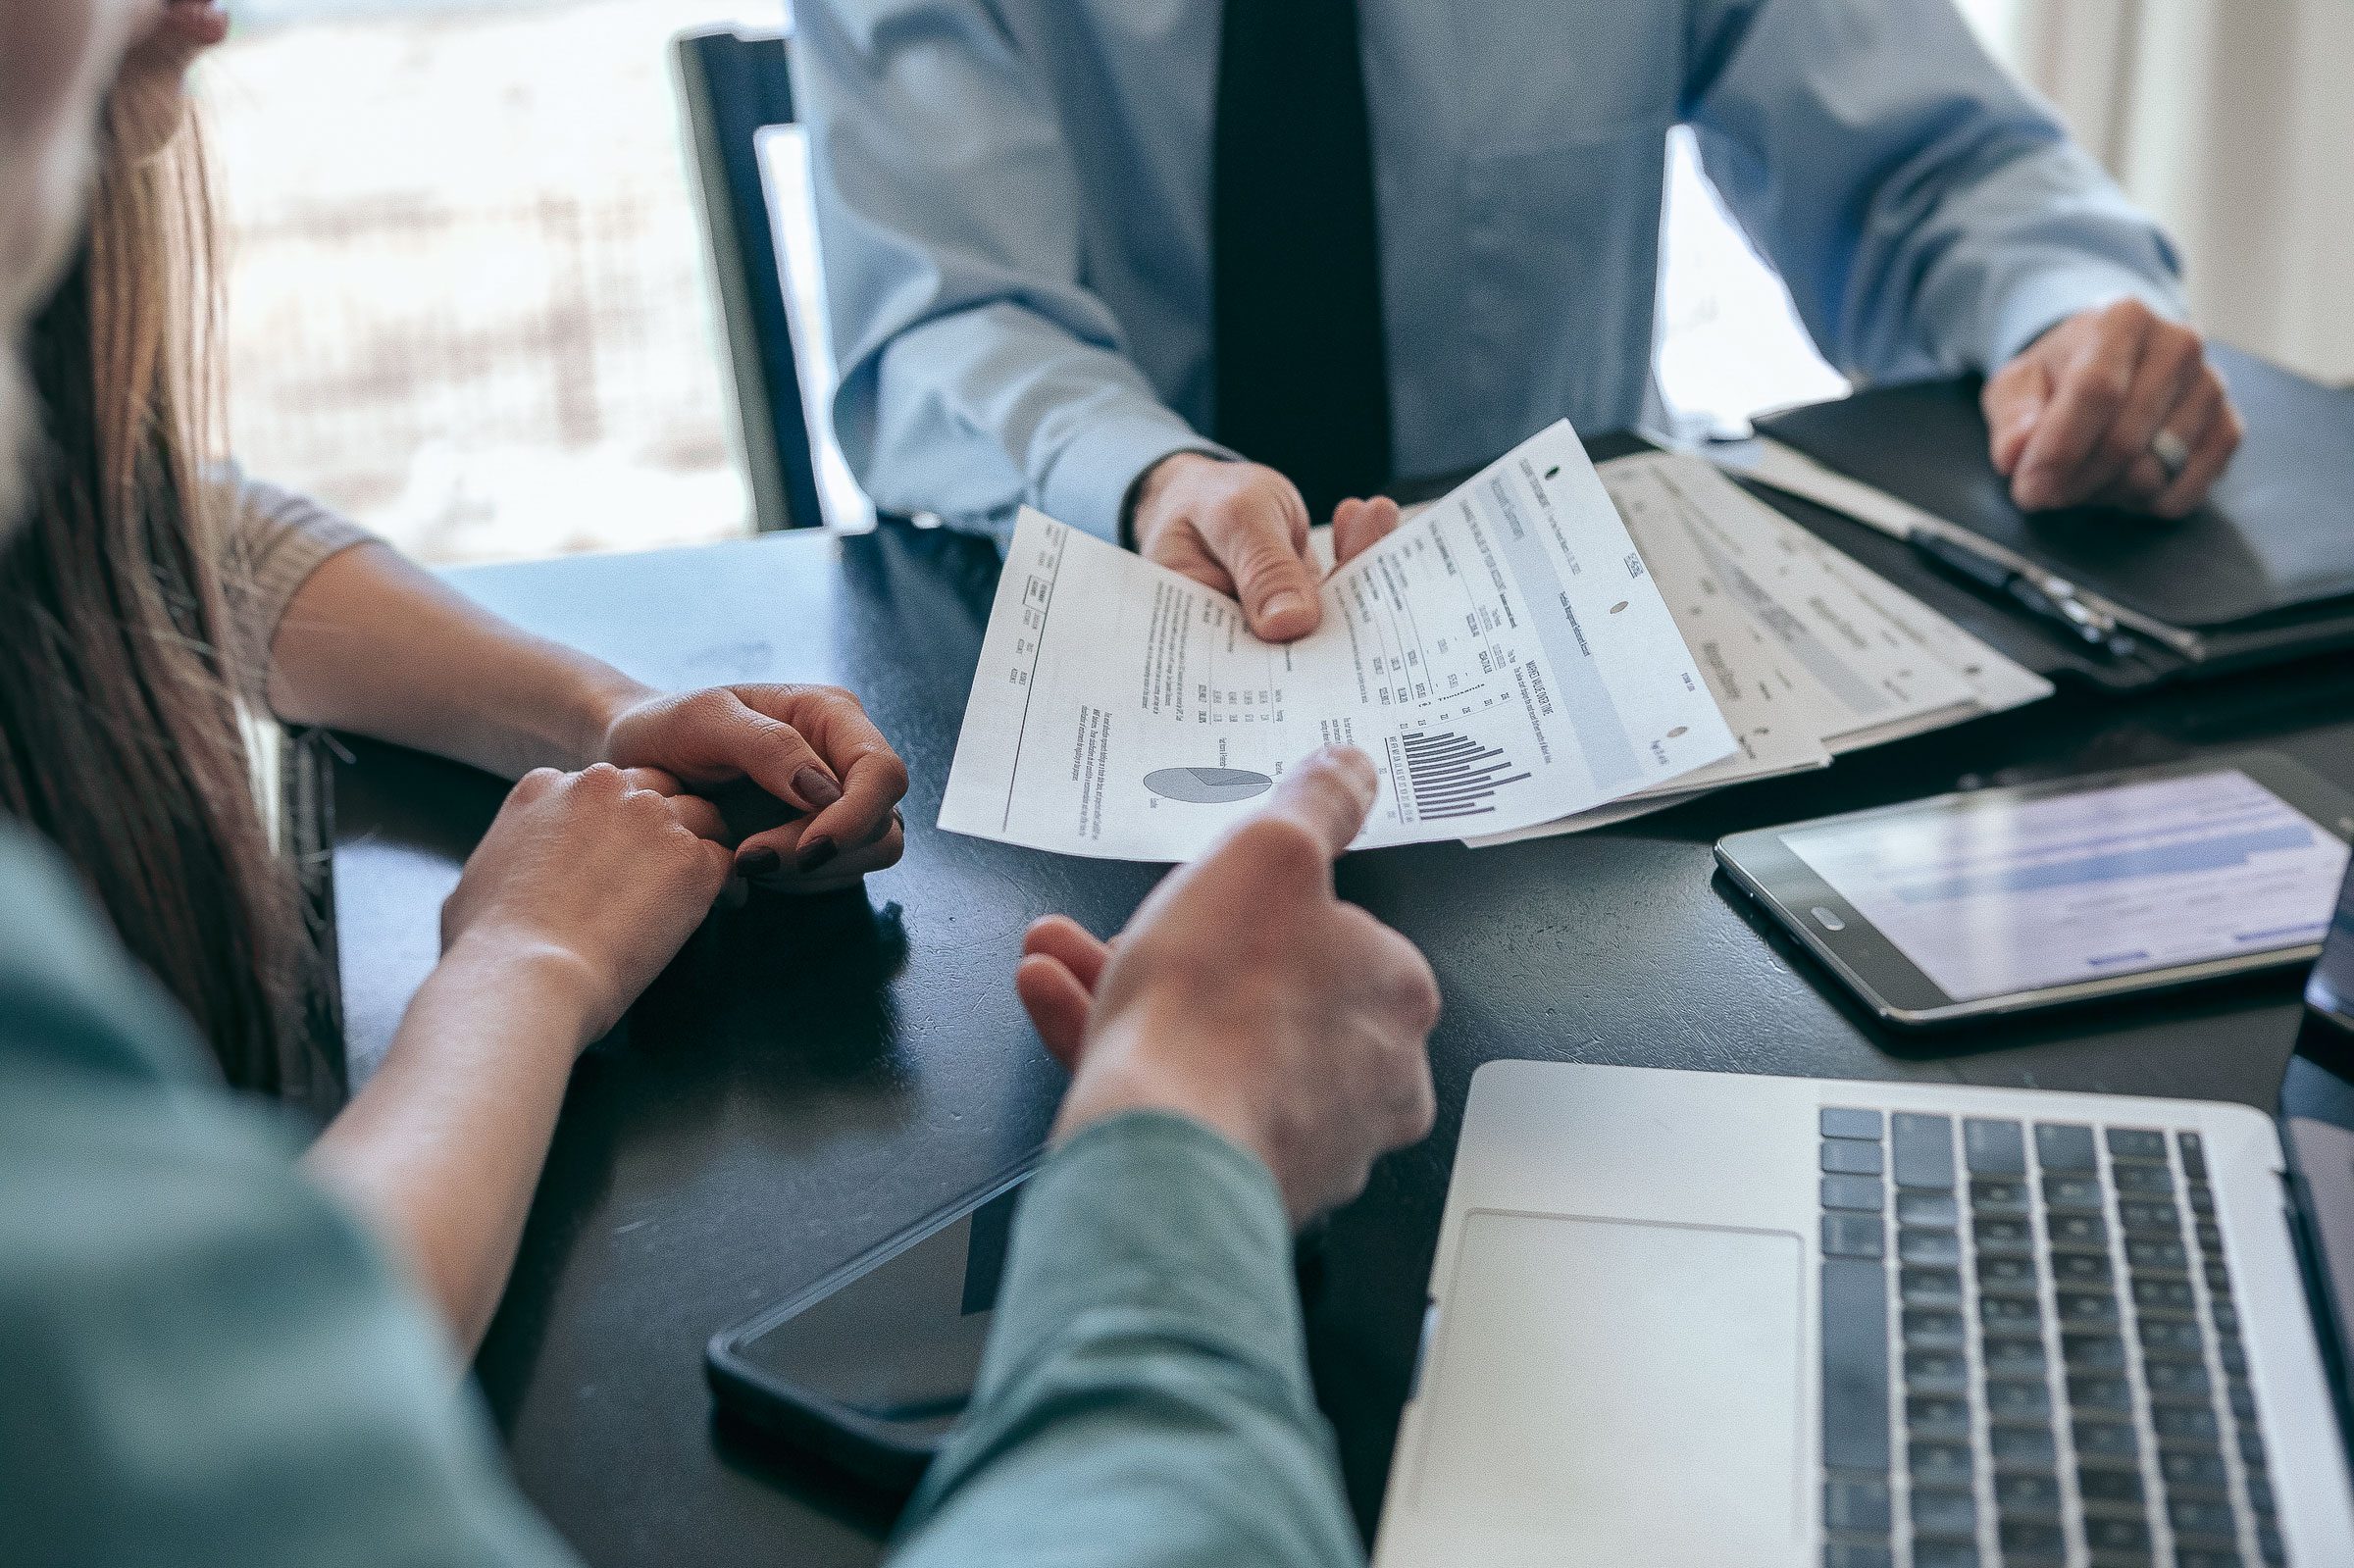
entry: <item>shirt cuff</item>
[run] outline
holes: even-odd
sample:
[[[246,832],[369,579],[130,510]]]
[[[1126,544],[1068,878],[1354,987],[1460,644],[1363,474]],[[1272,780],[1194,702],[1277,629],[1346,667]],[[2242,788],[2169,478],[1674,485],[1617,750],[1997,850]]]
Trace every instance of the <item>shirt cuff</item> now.
[[[2139,299],[2164,319],[2182,321],[2187,309],[2178,290],[2130,268],[2086,256],[2035,270],[2010,288],[1994,312],[1981,368],[1989,375],[2005,366],[2050,329],[2073,316],[2127,298]]]
[[[1273,1180],[1263,1163],[1201,1124],[1166,1113],[1137,1111],[1092,1126],[1055,1150],[1031,1180],[1023,1199],[976,1404],[1071,1340],[1144,1334],[1179,1338],[1226,1355],[1278,1382],[1304,1408],[1312,1405],[1293,1265],[1291,1228]]]
[[[1123,505],[1138,479],[1162,459],[1182,451],[1195,451],[1230,459],[1237,455],[1201,435],[1175,414],[1140,399],[1141,406],[1091,415],[1081,431],[1065,444],[1039,484],[1040,509],[1056,520],[1115,543],[1120,542]]]

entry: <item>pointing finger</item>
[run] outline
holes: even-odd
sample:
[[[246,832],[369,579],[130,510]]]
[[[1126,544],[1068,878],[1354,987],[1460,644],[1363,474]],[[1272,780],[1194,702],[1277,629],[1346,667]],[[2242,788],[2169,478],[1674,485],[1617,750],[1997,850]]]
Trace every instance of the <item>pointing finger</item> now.
[[[1290,821],[1309,831],[1328,858],[1337,858],[1360,833],[1378,794],[1378,776],[1368,755],[1353,747],[1330,746],[1321,748],[1284,776],[1260,816]]]

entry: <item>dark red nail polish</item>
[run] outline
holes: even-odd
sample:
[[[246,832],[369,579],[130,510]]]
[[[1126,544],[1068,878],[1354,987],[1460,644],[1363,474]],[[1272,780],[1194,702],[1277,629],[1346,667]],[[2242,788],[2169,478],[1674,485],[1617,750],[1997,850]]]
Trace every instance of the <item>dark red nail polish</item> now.
[[[818,769],[811,767],[802,769],[794,778],[794,786],[811,808],[821,810],[842,799],[842,789],[834,780]]]
[[[801,845],[796,858],[797,869],[804,874],[819,870],[834,860],[838,853],[838,845],[830,838],[821,836],[806,841]]]
[[[773,847],[762,846],[745,852],[737,860],[737,871],[743,876],[753,878],[772,876],[782,868],[782,857]]]

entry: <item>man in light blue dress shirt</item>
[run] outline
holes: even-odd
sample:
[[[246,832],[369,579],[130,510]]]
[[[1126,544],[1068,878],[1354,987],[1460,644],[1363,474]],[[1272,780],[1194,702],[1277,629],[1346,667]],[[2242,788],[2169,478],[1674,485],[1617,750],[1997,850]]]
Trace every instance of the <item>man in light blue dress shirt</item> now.
[[[1335,123],[1362,123],[1378,266],[1373,355],[1308,345],[1302,356],[1347,360],[1326,390],[1354,395],[1372,365],[1384,467],[1364,487],[1476,466],[1563,415],[1588,432],[1637,425],[1650,407],[1666,131],[1691,125],[1709,175],[1789,288],[1824,354],[1862,381],[1985,371],[1994,461],[2028,509],[2095,501],[2178,517],[2202,496],[2236,447],[2240,425],[2183,314],[2174,250],[2027,92],[1985,55],[1948,0],[1341,0],[1328,28],[1362,71],[1336,91],[1306,63],[1308,104],[1286,123],[1276,74],[1237,50],[1228,18],[1305,56],[1315,34],[1260,22],[1327,0],[799,0],[793,48],[798,110],[809,129],[841,382],[836,428],[877,504],[1000,532],[1025,502],[1239,594],[1262,635],[1294,637],[1316,623],[1301,488],[1223,437],[1219,369],[1226,193],[1258,155],[1282,163]],[[1394,523],[1395,509],[1325,498],[1345,557]],[[1320,278],[1355,289],[1346,252],[1325,247],[1288,297],[1312,315]],[[1296,236],[1279,224],[1231,247],[1277,263]],[[1316,216],[1329,184],[1302,190],[1298,212]]]

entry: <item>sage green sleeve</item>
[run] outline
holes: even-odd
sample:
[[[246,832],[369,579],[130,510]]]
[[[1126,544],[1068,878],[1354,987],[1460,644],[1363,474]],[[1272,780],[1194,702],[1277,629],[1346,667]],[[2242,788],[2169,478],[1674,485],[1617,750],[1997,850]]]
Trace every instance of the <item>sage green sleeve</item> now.
[[[90,1564],[257,1568],[333,1563],[558,1565],[569,1553],[514,1492],[443,1333],[359,1224],[295,1171],[289,1134],[208,1080],[195,1042],[156,986],[114,949],[52,858],[0,826],[0,1560],[15,1568]],[[994,1340],[970,1420],[914,1501],[898,1545],[901,1568],[1191,1564],[1267,1568],[1360,1564],[1329,1442],[1305,1377],[1285,1217],[1264,1168],[1201,1127],[1168,1117],[1138,1116],[1091,1129],[1047,1162],[1025,1201]]]
[[[901,1526],[894,1568],[1361,1568],[1364,1557],[1347,1509],[1330,1436],[1308,1385],[1287,1217],[1265,1167],[1203,1126],[1171,1116],[1138,1114],[1091,1127],[1049,1157],[1025,1194],[981,1383],[961,1433],[932,1469]]]
[[[513,1491],[455,1350],[361,1225],[293,1168],[294,1138],[266,1111],[234,1100],[211,1076],[188,1028],[150,979],[116,949],[53,859],[0,824],[0,1562],[12,1568],[291,1568],[330,1564],[557,1565],[570,1554]]]

